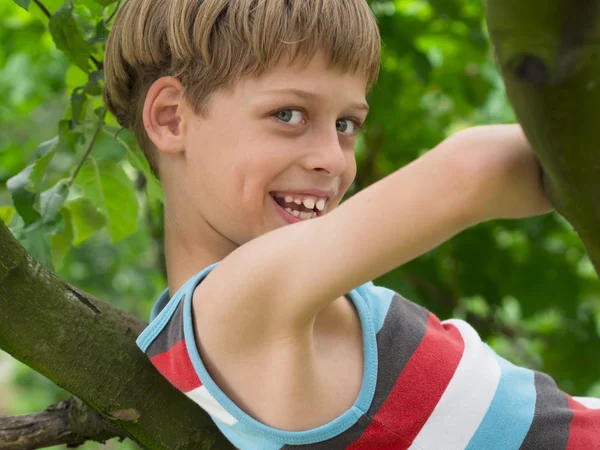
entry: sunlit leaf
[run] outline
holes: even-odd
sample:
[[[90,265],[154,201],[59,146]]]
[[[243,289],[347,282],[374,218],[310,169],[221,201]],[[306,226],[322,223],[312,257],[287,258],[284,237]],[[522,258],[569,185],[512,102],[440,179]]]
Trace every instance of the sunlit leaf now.
[[[46,224],[50,224],[54,223],[58,215],[60,209],[65,200],[69,190],[67,180],[62,180],[50,189],[42,193],[40,197],[40,210],[42,223]]]
[[[73,228],[73,245],[77,246],[85,241],[97,231],[101,229],[106,223],[106,218],[90,200],[86,198],[78,198],[78,199],[68,202],[67,206],[69,210]]]
[[[34,163],[28,182],[27,189],[33,192],[40,192],[42,181],[46,172],[46,170],[53,157],[59,140],[57,135],[57,137],[45,142],[39,146],[36,152],[40,158]]]
[[[8,226],[10,224],[15,213],[16,212],[14,208],[10,206],[2,206],[4,207],[0,207],[0,219],[4,224]]]
[[[67,255],[73,244],[73,228],[71,220],[70,211],[66,208],[62,207],[60,212],[64,226],[62,232],[55,234],[51,237],[51,259],[56,270],[62,269]]]
[[[72,0],[68,0],[52,16],[49,23],[49,29],[57,48],[65,53],[66,56],[78,67],[87,72],[89,69],[90,46],[84,38],[78,27],[73,14],[74,8]]]
[[[73,92],[71,96],[71,104],[72,120],[77,123],[80,122],[85,111],[85,107],[87,103],[87,96],[83,88],[76,88]]]
[[[93,0],[97,3],[105,7],[110,5],[116,2],[118,0]]]
[[[77,177],[76,182],[83,190],[86,197],[90,199],[107,218],[107,227],[112,240],[116,242],[134,233],[137,229],[138,201],[133,183],[119,164],[111,160],[103,161],[96,161],[93,157],[89,157]]]
[[[162,201],[162,189],[158,180],[152,173],[148,162],[137,146],[133,148],[127,143],[125,139],[121,136],[126,134],[128,130],[123,130],[123,132],[113,127],[106,127],[102,130],[119,145],[126,149],[128,160],[133,167],[143,173],[146,179],[147,185],[147,190],[149,198]]]

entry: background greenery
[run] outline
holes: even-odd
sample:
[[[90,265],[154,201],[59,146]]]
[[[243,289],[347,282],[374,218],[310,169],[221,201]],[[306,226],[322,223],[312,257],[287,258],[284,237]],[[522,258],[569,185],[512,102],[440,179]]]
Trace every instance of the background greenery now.
[[[111,0],[41,0],[51,20],[35,0],[0,0],[0,216],[31,253],[69,282],[139,316],[147,318],[152,302],[166,286],[163,261],[160,187],[150,175],[130,133],[120,130],[112,117],[104,112],[102,100],[102,73],[95,62],[101,62],[106,33],[119,2]],[[383,277],[378,281],[431,310],[442,318],[461,317],[471,322],[494,349],[513,362],[552,374],[561,388],[574,395],[600,396],[600,371],[596,357],[600,342],[600,283],[574,231],[559,215],[554,214],[524,221],[496,221],[476,226],[426,255]],[[372,110],[357,150],[359,170],[353,193],[417,157],[458,129],[478,124],[514,121],[487,39],[482,0],[398,0],[370,2],[380,22],[384,46],[382,76],[368,99]],[[50,382],[0,351],[0,414],[17,414],[36,411],[69,396]],[[131,444],[112,442],[104,448],[131,448]],[[86,444],[87,449],[103,448],[98,444]]]

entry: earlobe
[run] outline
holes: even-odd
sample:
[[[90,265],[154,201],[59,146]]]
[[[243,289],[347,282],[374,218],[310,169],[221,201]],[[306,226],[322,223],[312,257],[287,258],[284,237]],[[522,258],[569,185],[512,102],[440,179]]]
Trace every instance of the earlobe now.
[[[155,81],[148,90],[145,101],[143,111],[143,121],[146,132],[149,138],[160,152],[175,153],[184,151],[182,131],[182,120],[181,109],[183,98],[183,87],[179,81],[173,77],[162,77]]]

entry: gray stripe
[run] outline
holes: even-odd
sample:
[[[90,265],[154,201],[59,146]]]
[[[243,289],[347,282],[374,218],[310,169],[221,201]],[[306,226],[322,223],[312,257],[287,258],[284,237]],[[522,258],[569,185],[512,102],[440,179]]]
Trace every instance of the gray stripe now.
[[[393,298],[381,329],[377,334],[377,342],[379,363],[377,385],[373,400],[366,417],[362,416],[352,427],[334,438],[318,443],[299,446],[287,445],[281,449],[340,450],[345,449],[360,438],[371,423],[372,419],[388,397],[403,369],[425,335],[427,322],[430,315],[428,311],[404,298],[396,293]]]
[[[371,420],[362,415],[355,424],[343,433],[328,440],[316,443],[303,445],[284,445],[281,450],[343,450],[350,446],[354,442],[358,440],[370,424]]]
[[[573,417],[573,413],[569,408],[567,395],[559,390],[554,380],[545,374],[535,372],[536,401],[534,418],[527,435],[520,448],[522,450],[564,450],[567,446],[569,435],[570,425]]]
[[[161,353],[167,352],[172,346],[184,339],[183,318],[183,309],[184,301],[182,300],[169,320],[159,334],[146,350],[146,354],[151,358]]]
[[[378,375],[376,391],[367,415],[373,418],[389,396],[402,371],[422,340],[425,334],[430,313],[423,308],[407,300],[396,293],[393,298],[382,327],[377,336],[378,358]]]

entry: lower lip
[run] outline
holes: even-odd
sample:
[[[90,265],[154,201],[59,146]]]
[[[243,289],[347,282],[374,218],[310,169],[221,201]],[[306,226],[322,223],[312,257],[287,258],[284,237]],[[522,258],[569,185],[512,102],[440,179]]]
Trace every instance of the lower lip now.
[[[274,204],[276,209],[281,216],[287,223],[291,224],[295,223],[300,222],[303,220],[297,217],[296,217],[289,213],[277,203],[273,197],[270,197]]]

